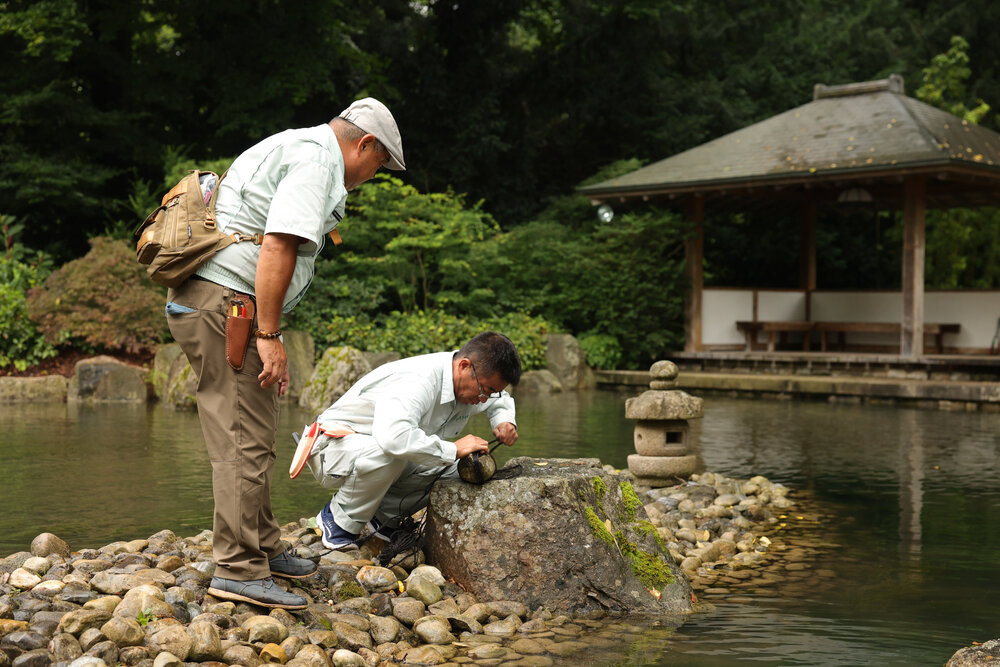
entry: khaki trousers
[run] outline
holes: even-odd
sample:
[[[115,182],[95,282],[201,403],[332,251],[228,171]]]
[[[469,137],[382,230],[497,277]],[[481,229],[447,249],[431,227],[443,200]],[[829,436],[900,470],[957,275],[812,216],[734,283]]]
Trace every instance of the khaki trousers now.
[[[168,292],[168,322],[171,332],[187,357],[198,380],[196,396],[200,421],[213,471],[214,517],[213,554],[217,576],[237,580],[253,580],[270,576],[268,560],[284,551],[279,528],[271,510],[270,489],[275,457],[274,442],[278,416],[277,384],[262,390],[256,376],[263,370],[254,339],[249,342],[243,370],[236,373],[225,359],[225,312],[234,291],[217,284],[192,278]]]
[[[431,466],[421,465],[384,453],[373,436],[362,434],[353,434],[337,439],[321,436],[314,453],[307,462],[312,473],[325,488],[337,490],[330,503],[331,511],[338,526],[351,533],[357,534],[375,516],[384,524],[396,518],[406,517],[427,506],[431,487],[436,480],[458,478],[457,462],[447,466]]]

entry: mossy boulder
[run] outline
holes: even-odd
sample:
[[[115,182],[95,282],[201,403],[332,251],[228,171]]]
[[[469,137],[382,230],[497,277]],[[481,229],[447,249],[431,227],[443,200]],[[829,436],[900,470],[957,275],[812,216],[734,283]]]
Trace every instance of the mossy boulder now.
[[[146,381],[148,373],[146,369],[126,364],[112,357],[103,355],[82,360],[76,363],[74,375],[68,383],[67,402],[93,402],[97,403],[118,402],[140,403],[146,401],[148,396]]]
[[[198,379],[185,355],[181,354],[174,358],[169,368],[165,392],[161,399],[168,406],[179,409],[196,409],[196,395]]]
[[[371,366],[364,354],[355,348],[346,346],[328,348],[318,363],[309,381],[303,390],[299,400],[299,406],[314,414],[319,414],[344,394],[354,383],[371,370]]]
[[[429,561],[438,567],[444,575],[481,599],[517,599],[529,607],[572,613],[599,611],[631,613],[659,612],[684,614],[692,612],[691,587],[660,540],[632,486],[623,476],[606,472],[596,459],[536,459],[523,457],[512,459],[491,481],[479,486],[457,481],[438,482],[431,490],[426,547]]]

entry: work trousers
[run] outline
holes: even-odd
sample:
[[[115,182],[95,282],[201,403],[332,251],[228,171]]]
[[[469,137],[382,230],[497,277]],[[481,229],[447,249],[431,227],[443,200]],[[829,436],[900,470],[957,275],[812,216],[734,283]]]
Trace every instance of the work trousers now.
[[[311,471],[324,487],[337,490],[330,504],[334,520],[343,529],[356,534],[375,516],[384,524],[398,517],[406,517],[427,506],[431,487],[436,480],[458,477],[457,462],[447,466],[432,466],[422,465],[384,453],[373,436],[362,434],[354,434],[339,438],[320,437],[313,454],[307,462]]]
[[[257,378],[263,367],[254,339],[250,338],[243,369],[237,373],[226,362],[225,333],[226,311],[234,291],[211,282],[191,278],[178,287],[168,290],[167,319],[171,332],[190,362],[197,379],[196,397],[199,417],[212,469],[214,503],[213,552],[217,576],[242,581],[270,577],[269,560],[284,551],[279,528],[271,509],[270,489],[275,457],[274,442],[278,416],[277,384],[263,390]]]

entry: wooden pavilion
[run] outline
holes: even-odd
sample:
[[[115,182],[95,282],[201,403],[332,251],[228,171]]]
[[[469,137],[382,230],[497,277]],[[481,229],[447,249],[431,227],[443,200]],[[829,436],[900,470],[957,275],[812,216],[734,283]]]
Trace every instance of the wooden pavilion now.
[[[768,349],[774,349],[774,335],[798,331],[808,351],[812,332],[820,331],[825,350],[828,334],[896,334],[901,359],[923,358],[925,334],[934,334],[938,353],[942,351],[942,335],[957,333],[966,322],[925,322],[924,258],[926,209],[1000,204],[1000,135],[904,95],[903,79],[895,74],[885,80],[835,86],[815,85],[813,101],[622,176],[580,189],[595,205],[643,202],[684,210],[698,231],[686,246],[686,264],[691,292],[688,300],[686,352],[699,352],[707,347],[703,338],[703,224],[707,210],[743,210],[777,202],[799,210],[800,230],[799,288],[803,302],[794,316],[768,320],[758,318],[758,293],[753,292],[752,316],[727,322],[727,327],[745,334],[747,351],[759,344],[758,334],[768,335]],[[853,199],[868,201],[880,209],[903,209],[902,293],[894,292],[892,308],[882,308],[882,315],[864,317],[843,308],[837,317],[819,312],[816,277],[816,209]],[[964,311],[983,309],[990,330],[983,341],[986,325],[977,320],[965,351],[985,352],[1000,308],[1000,292],[991,292]],[[897,314],[885,322],[888,310]]]

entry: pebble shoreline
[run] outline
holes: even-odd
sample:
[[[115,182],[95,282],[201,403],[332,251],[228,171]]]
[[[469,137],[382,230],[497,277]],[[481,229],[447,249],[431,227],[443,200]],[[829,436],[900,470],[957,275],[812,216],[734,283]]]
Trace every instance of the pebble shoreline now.
[[[294,583],[276,578],[278,585],[304,595],[310,603],[307,609],[292,612],[218,600],[206,593],[213,569],[210,530],[184,539],[165,529],[149,537],[75,552],[61,539],[45,532],[34,539],[30,550],[0,559],[0,667],[103,667],[107,666],[168,667],[184,664],[257,666],[268,662],[298,667],[357,667],[400,664],[546,667],[561,664],[594,663],[603,652],[610,655],[661,621],[590,613],[572,617],[554,610],[529,609],[516,600],[480,600],[445,580],[436,568],[423,564],[422,552],[384,568],[374,564],[382,542],[373,537],[351,552],[328,552],[322,547],[312,518],[282,526],[282,540],[301,555],[319,560],[317,575]],[[700,598],[740,601],[739,592],[808,572],[810,549],[778,537],[796,503],[787,497],[789,490],[760,476],[741,481],[706,472],[676,487],[636,488],[663,544],[688,577]]]

